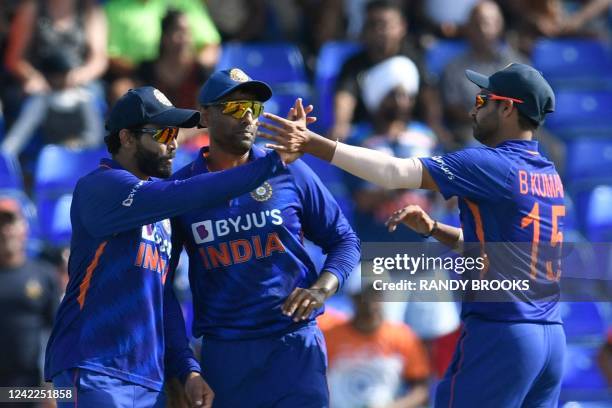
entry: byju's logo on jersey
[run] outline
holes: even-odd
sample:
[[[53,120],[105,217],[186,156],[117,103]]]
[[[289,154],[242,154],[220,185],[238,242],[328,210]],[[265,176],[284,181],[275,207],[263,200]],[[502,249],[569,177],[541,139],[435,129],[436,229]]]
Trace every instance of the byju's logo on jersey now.
[[[194,238],[196,244],[200,244],[210,242],[214,240],[214,234],[213,229],[212,220],[205,221],[192,224],[192,231]]]

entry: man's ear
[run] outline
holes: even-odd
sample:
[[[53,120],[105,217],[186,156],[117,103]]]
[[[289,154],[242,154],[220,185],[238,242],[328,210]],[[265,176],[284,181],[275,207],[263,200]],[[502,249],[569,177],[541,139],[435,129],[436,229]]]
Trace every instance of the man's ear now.
[[[512,114],[514,110],[515,104],[513,101],[507,100],[503,100],[501,106],[502,104],[502,115],[505,117],[510,117]]]
[[[201,126],[199,127],[208,128],[209,114],[210,113],[208,108],[203,106],[199,106],[199,111],[201,114],[200,121],[199,125]]]
[[[134,135],[130,131],[126,129],[122,129],[119,133],[119,139],[121,144],[124,148],[128,149],[132,148],[135,143],[135,139]]]

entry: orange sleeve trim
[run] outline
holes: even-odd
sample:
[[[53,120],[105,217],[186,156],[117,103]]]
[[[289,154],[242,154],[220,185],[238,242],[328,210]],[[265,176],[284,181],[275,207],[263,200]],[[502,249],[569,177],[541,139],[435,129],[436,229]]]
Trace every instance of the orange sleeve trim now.
[[[482,219],[478,205],[471,201],[465,198],[465,200],[475,220],[476,232],[477,237],[480,243],[483,244],[485,243],[485,239],[484,230],[483,226]]]
[[[76,297],[82,311],[84,304],[87,293],[89,289],[92,276],[94,271],[98,265],[99,259],[104,251],[107,241],[103,241],[98,247],[95,254],[93,259],[87,268],[85,276],[79,287],[79,295],[80,296]]]

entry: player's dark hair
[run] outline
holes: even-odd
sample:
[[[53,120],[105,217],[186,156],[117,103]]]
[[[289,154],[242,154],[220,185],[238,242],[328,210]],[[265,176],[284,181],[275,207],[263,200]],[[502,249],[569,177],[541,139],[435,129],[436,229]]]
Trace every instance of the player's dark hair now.
[[[389,0],[373,0],[366,4],[365,8],[366,14],[376,10],[383,9],[392,9],[402,13],[402,9],[401,5],[399,1]]]
[[[535,131],[539,128],[539,124],[526,116],[524,114],[517,110],[518,112],[518,121],[519,127],[521,130],[528,131]]]
[[[104,137],[104,141],[107,147],[108,152],[112,155],[114,155],[118,153],[120,146],[121,148],[121,143],[119,137],[119,132],[113,132]]]

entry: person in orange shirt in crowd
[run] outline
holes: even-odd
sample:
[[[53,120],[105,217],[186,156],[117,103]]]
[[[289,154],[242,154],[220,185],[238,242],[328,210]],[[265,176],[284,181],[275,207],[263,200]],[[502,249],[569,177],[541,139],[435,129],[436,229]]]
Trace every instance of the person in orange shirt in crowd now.
[[[329,329],[324,331],[328,353],[328,379],[330,391],[330,405],[338,408],[361,407],[418,407],[426,404],[429,397],[427,381],[430,375],[430,367],[426,351],[421,341],[407,325],[384,320],[383,316],[382,303],[375,301],[374,295],[358,293],[352,296],[355,312],[353,318],[347,322],[334,325]]]

